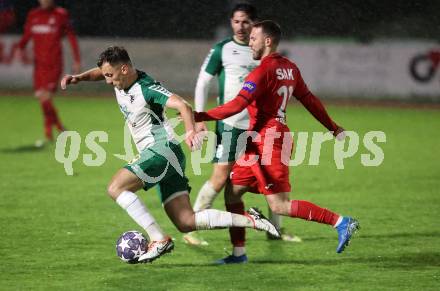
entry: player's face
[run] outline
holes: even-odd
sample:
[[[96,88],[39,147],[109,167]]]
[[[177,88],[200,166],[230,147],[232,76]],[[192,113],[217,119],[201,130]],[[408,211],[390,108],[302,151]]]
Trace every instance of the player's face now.
[[[266,37],[262,31],[262,27],[257,27],[252,29],[250,36],[249,45],[251,49],[254,61],[255,60],[260,60],[262,57],[265,50],[265,45]]]
[[[250,32],[252,28],[252,22],[251,20],[245,12],[241,11],[236,11],[231,19],[231,25],[233,32],[234,35],[236,39],[237,40],[244,43],[248,43]]]
[[[115,87],[120,90],[125,89],[127,86],[127,65],[123,64],[119,64],[114,66],[111,65],[107,62],[106,62],[102,64],[101,68],[100,68],[102,73],[105,78],[106,83]]]
[[[54,5],[54,1],[52,0],[39,0],[39,1],[41,8],[46,9],[52,7]]]

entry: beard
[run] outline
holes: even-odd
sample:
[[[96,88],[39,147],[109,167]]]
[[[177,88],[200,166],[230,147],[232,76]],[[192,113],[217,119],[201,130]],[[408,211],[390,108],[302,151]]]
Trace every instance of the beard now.
[[[261,60],[262,54],[263,54],[263,50],[262,49],[257,51],[252,51],[252,56],[254,60]]]

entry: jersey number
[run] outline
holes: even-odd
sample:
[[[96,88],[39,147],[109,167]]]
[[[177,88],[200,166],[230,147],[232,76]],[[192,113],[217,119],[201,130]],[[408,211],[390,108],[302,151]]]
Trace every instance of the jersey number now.
[[[279,109],[278,108],[278,113],[279,117],[285,117],[286,108],[288,100],[292,97],[293,93],[293,88],[292,86],[286,87],[288,86],[283,86],[279,88],[277,92],[279,96],[280,96],[284,99],[283,100]]]

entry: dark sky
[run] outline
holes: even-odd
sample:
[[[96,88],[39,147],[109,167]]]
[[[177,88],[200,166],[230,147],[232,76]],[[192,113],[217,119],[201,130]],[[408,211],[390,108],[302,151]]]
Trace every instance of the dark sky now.
[[[255,0],[250,2],[256,6],[262,19],[272,19],[280,23],[287,37],[351,37],[363,40],[367,40],[376,37],[430,38],[440,40],[440,0],[419,0],[415,1],[389,0],[296,0],[292,1],[284,0]],[[108,36],[120,36],[159,38],[179,38],[212,39],[218,26],[222,24],[227,25],[230,7],[237,1],[203,0],[192,1],[186,0],[128,0],[124,1],[116,0],[87,0],[63,1],[55,1],[60,5],[69,9],[76,29],[80,35],[89,36],[99,35]],[[21,32],[21,26],[28,10],[37,4],[37,0],[15,0],[18,23],[15,32]]]

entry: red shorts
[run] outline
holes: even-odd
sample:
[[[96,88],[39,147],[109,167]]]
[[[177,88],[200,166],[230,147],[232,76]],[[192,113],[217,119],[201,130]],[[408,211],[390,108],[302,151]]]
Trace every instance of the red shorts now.
[[[275,130],[281,135],[277,138],[273,138],[273,134],[265,134],[269,131],[265,129],[260,132],[261,138],[261,142],[256,142],[248,143],[245,154],[234,164],[231,173],[231,181],[233,185],[240,185],[250,187],[250,192],[257,193],[261,193],[267,195],[291,191],[291,185],[289,179],[289,169],[288,165],[293,147],[293,139],[287,127],[279,127]],[[268,140],[268,135],[272,135],[273,144]],[[258,161],[256,158],[258,155]]]
[[[55,92],[57,89],[58,83],[60,80],[62,72],[62,70],[61,66],[57,67],[47,68],[41,68],[37,66],[36,66],[34,70],[34,90],[37,91],[42,90],[46,90],[50,92]]]

